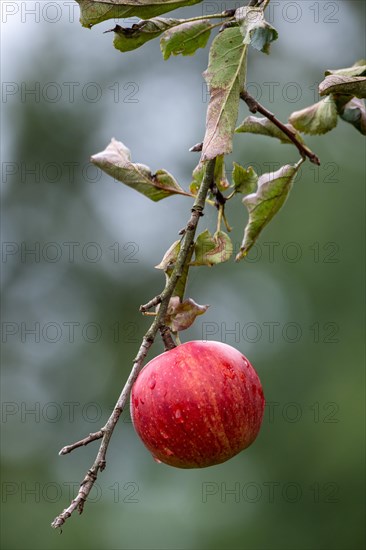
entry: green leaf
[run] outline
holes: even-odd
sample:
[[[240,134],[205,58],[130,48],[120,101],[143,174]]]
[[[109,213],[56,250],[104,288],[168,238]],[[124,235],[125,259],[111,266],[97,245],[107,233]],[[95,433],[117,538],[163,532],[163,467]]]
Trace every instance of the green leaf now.
[[[214,176],[214,182],[220,191],[224,191],[229,188],[230,184],[226,176],[225,157],[224,155],[219,155],[216,159],[215,165]]]
[[[353,125],[361,134],[366,135],[366,111],[364,101],[361,99],[353,98],[345,104],[339,112],[340,117],[345,121]]]
[[[242,38],[239,28],[235,27],[226,29],[215,37],[210,49],[209,64],[204,76],[209,88],[210,98],[207,113],[205,134],[202,153],[202,159],[206,160],[215,158],[219,155],[230,153],[232,149],[232,139],[238,114],[240,89],[244,84],[246,69],[246,61],[247,47],[242,42]]]
[[[159,170],[153,175],[148,167],[142,164],[132,163],[129,149],[122,143],[112,138],[111,142],[105,150],[91,157],[91,161],[105,172],[117,180],[133,188],[155,202],[174,194],[179,194],[189,196],[191,195],[185,192],[168,172],[164,170]]]
[[[232,176],[236,194],[237,193],[240,193],[244,195],[248,195],[255,192],[257,188],[258,176],[252,167],[246,169],[242,166],[234,162],[233,165],[233,171]]]
[[[243,203],[249,211],[249,218],[248,223],[245,229],[244,236],[240,250],[236,257],[236,261],[243,259],[252,247],[263,229],[280,209],[286,200],[298,170],[302,162],[301,160],[297,165],[286,165],[276,172],[263,174],[258,181],[258,188],[256,192],[243,198]]]
[[[138,48],[147,42],[159,36],[168,29],[176,25],[180,24],[182,20],[175,19],[153,18],[155,19],[145,20],[126,28],[117,25],[109,31],[104,32],[115,32],[114,42],[113,42],[116,49],[122,52],[130,51]]]
[[[197,237],[194,250],[195,254],[194,260],[190,265],[197,266],[212,266],[227,261],[233,253],[233,246],[229,236],[222,231],[218,231],[212,236],[210,232],[207,229]]]
[[[180,250],[181,242],[182,241],[178,240],[171,245],[164,255],[163,259],[159,264],[155,266],[156,269],[160,269],[166,272],[170,272],[173,268],[175,264]]]
[[[207,310],[209,306],[207,305],[199,305],[192,298],[182,301],[176,296],[170,299],[165,320],[165,324],[174,332],[182,331],[190,327],[194,322],[197,316],[204,314]]]
[[[195,168],[192,174],[193,179],[190,185],[190,192],[195,196],[197,195],[198,191],[203,179],[205,171],[205,163],[200,161],[196,167]]]
[[[341,75],[350,77],[365,76],[366,76],[366,60],[359,60],[359,61],[355,63],[352,67],[341,69],[333,70],[329,70],[325,71],[325,76],[332,75]]]
[[[79,3],[81,11],[80,21],[83,26],[89,28],[97,24],[110,19],[137,17],[144,19],[149,19],[179,8],[196,4],[203,0],[75,0]]]
[[[249,44],[254,48],[267,54],[269,54],[271,42],[278,38],[278,32],[265,20],[263,11],[261,8],[251,7],[240,7],[236,10],[235,17],[240,26],[241,32],[244,38],[244,44]]]
[[[326,133],[336,127],[338,118],[337,117],[337,107],[332,97],[330,96],[302,110],[293,112],[289,117],[289,121],[297,130],[306,134],[317,135]]]
[[[288,144],[292,142],[287,135],[283,132],[274,124],[270,120],[266,118],[260,118],[252,116],[247,116],[243,121],[236,129],[235,132],[240,133],[250,133],[268,136],[273,137],[279,139],[283,143]],[[290,123],[285,126],[294,133],[299,141],[302,142],[302,137],[298,134],[295,129]]]
[[[333,94],[337,94],[355,96],[359,98],[366,98],[366,77],[352,77],[341,75],[332,75],[326,76],[326,77],[319,85],[319,92],[321,96],[326,95]]]
[[[216,159],[215,165],[214,176],[214,182],[220,191],[224,191],[230,187],[230,184],[226,176],[225,158],[224,155],[219,155]],[[193,179],[190,185],[190,190],[193,195],[197,195],[198,191],[203,179],[205,170],[206,161],[200,161],[194,170],[192,175]],[[212,195],[213,194],[209,192]]]
[[[167,30],[163,35],[160,41],[161,50],[163,54],[163,58],[166,60],[172,55],[170,54],[177,55],[181,54],[185,56],[194,54],[198,48],[204,48],[206,45],[210,36],[211,30],[218,24],[214,24],[209,20],[199,20],[201,21],[186,22]]]

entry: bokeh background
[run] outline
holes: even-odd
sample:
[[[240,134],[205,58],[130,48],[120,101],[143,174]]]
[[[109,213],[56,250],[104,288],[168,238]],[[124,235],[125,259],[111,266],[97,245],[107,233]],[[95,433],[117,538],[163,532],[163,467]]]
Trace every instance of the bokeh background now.
[[[113,135],[130,147],[135,161],[171,171],[185,188],[199,157],[187,150],[203,138],[207,96],[201,74],[207,64],[207,48],[192,58],[161,59],[158,40],[126,55],[113,49],[112,34],[101,34],[114,26],[114,20],[87,30],[78,24],[79,8],[75,2],[2,2],[2,252],[3,294],[2,317],[2,548],[7,549],[297,549],[364,549],[364,290],[364,138],[342,120],[330,134],[306,140],[323,161],[320,169],[306,163],[283,210],[263,233],[248,261],[192,270],[187,295],[211,307],[182,338],[186,340],[204,338],[224,341],[246,353],[261,377],[268,403],[261,433],[253,446],[227,463],[210,469],[184,471],[155,463],[136,436],[127,410],[116,429],[108,454],[107,470],[101,475],[82,516],[70,518],[61,536],[50,528],[51,521],[68,503],[98,449],[95,444],[62,458],[58,456],[59,448],[99,428],[105,422],[125,381],[149,319],[141,317],[137,309],[163,287],[163,273],[153,269],[186,221],[191,200],[176,196],[156,204],[102,174],[89,164],[90,154],[103,150]],[[316,89],[325,69],[349,66],[364,55],[365,4],[361,1],[291,2],[274,1],[268,18],[281,34],[269,57],[253,50],[249,56],[248,89],[282,119],[317,100]],[[239,135],[235,139],[233,159],[262,173],[298,159],[295,148],[259,137]],[[239,199],[228,212],[236,248],[240,245],[247,214]],[[190,16],[237,7],[240,2],[205,2],[175,15]],[[214,210],[206,214],[200,228],[215,230]],[[162,350],[158,341],[151,354]],[[242,105],[240,118],[248,114]]]

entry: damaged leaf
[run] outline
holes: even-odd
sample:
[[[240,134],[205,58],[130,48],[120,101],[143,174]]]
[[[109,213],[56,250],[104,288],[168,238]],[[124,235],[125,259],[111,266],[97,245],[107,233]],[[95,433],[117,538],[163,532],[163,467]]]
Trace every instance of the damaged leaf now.
[[[299,131],[308,134],[315,135],[324,134],[336,127],[338,118],[337,117],[337,107],[332,97],[330,96],[302,110],[293,112],[289,118],[289,122]]]
[[[212,159],[220,155],[230,153],[232,149],[232,139],[238,114],[240,89],[244,84],[246,69],[246,62],[247,46],[242,43],[242,36],[238,27],[226,29],[215,37],[210,49],[208,69],[203,73],[209,89],[210,98],[206,120],[206,131],[203,144],[202,160]]]
[[[91,157],[91,162],[96,165],[109,175],[139,192],[154,201],[158,201],[174,194],[179,194],[187,196],[192,196],[183,190],[176,181],[171,174],[164,170],[159,170],[154,174],[152,174],[150,168],[145,165],[132,162],[130,150],[122,143],[112,138],[111,142],[104,151],[96,154]]]
[[[243,259],[252,247],[263,229],[280,209],[286,200],[302,161],[294,165],[286,165],[276,172],[263,174],[258,181],[258,188],[256,192],[244,197],[243,202],[247,209],[249,214],[249,219],[245,229],[244,236],[240,250],[236,257],[236,261]]]
[[[189,328],[194,322],[197,316],[204,314],[207,310],[209,306],[207,305],[200,305],[190,298],[181,302],[179,296],[175,296],[170,299],[165,320],[165,324],[174,332],[178,332]]]
[[[325,71],[325,76],[332,75],[341,75],[350,77],[365,76],[366,76],[366,60],[363,59],[358,61],[351,67],[341,69],[333,70],[329,70]]]
[[[259,8],[245,6],[247,7],[241,7],[236,10],[235,17],[240,27],[241,32],[244,38],[243,41],[244,44],[249,44],[254,48],[267,54],[269,54],[271,42],[278,38],[278,33],[265,19],[263,9]]]
[[[352,77],[341,75],[335,75],[333,74],[326,77],[319,85],[319,92],[321,96],[332,94],[348,95],[357,97],[358,98],[366,98],[366,77]]]
[[[114,32],[114,47],[121,52],[127,52],[138,48],[147,42],[159,36],[170,28],[181,23],[181,20],[175,19],[154,18],[154,19],[140,21],[140,22],[129,27],[124,27],[117,25],[109,31],[104,32]]]
[[[245,196],[255,192],[257,188],[258,176],[252,167],[246,169],[242,166],[234,162],[233,165],[233,171],[232,176],[235,189],[235,192],[243,194]]]
[[[76,0],[80,6],[80,21],[83,26],[89,28],[106,20],[113,19],[137,17],[143,19],[149,19],[179,8],[196,4],[203,0]]]
[[[211,30],[218,24],[214,24],[209,20],[203,20],[190,22],[183,22],[179,25],[166,31],[163,35],[160,41],[161,50],[164,58],[166,60],[172,55],[178,55],[180,54],[185,56],[194,54],[198,48],[204,48],[206,45],[210,36]]]
[[[195,245],[194,252],[195,254],[194,259],[191,265],[196,266],[212,266],[227,261],[231,256],[233,252],[233,246],[230,237],[222,231],[218,231],[212,236],[210,232],[207,229],[198,236]]]
[[[164,255],[163,259],[159,264],[155,266],[156,269],[160,269],[168,272],[172,270],[177,260],[178,255],[180,250],[181,242],[182,241],[178,240],[171,245]]]
[[[265,117],[261,118],[253,116],[247,116],[243,121],[235,130],[236,133],[250,133],[272,137],[279,139],[282,143],[291,144],[292,142],[288,136],[278,128],[275,124]],[[303,141],[300,135],[296,131],[294,127],[290,124],[287,124],[286,127],[293,132],[297,139],[301,142]]]

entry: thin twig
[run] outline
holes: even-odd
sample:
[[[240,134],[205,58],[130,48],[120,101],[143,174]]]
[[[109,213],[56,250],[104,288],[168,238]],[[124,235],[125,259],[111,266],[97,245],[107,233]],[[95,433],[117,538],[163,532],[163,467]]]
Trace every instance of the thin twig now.
[[[158,295],[145,304],[140,306],[139,311],[140,309],[140,312],[144,313],[148,312],[148,310],[155,306],[159,305],[162,301],[162,295]]]
[[[71,452],[75,449],[79,447],[88,445],[91,442],[102,438],[103,436],[103,429],[102,429],[97,432],[91,433],[86,437],[85,438],[70,445],[63,447],[59,452],[59,456],[65,455]]]
[[[64,509],[54,520],[50,526],[60,528],[72,514],[76,510],[82,514],[84,505],[100,471],[103,471],[106,465],[106,453],[115,427],[126,404],[133,385],[143,365],[144,360],[155,339],[157,333],[164,325],[164,320],[167,312],[169,301],[176,287],[190,254],[199,219],[202,215],[207,194],[214,177],[215,158],[207,163],[204,177],[193,206],[183,239],[174,270],[163,291],[160,295],[160,306],[152,324],[144,336],[127,381],[120,395],[112,413],[104,427],[99,431],[71,445],[64,447],[59,454],[66,454],[79,447],[84,446],[97,439],[102,439],[97,455],[94,462],[81,483],[77,496],[72,501],[68,508]]]
[[[320,161],[316,154],[298,140],[296,134],[284,124],[279,120],[277,119],[275,115],[268,110],[252,97],[246,90],[242,90],[240,94],[241,99],[245,101],[249,108],[250,112],[254,113],[258,112],[262,114],[281,130],[294,144],[297,148],[303,158],[307,157],[313,163],[320,166]]]

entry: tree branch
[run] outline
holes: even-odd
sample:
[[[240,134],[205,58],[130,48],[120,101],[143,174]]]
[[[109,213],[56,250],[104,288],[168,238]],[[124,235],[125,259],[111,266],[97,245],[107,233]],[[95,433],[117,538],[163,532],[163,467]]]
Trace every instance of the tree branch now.
[[[71,452],[75,449],[79,447],[88,445],[91,442],[95,440],[101,439],[103,436],[103,429],[102,429],[97,432],[91,433],[86,437],[70,445],[64,447],[59,451],[59,455],[61,456],[67,454]]]
[[[246,90],[242,90],[240,94],[241,99],[246,102],[249,108],[250,112],[254,113],[258,112],[262,114],[274,124],[292,141],[299,151],[303,158],[307,157],[313,163],[320,166],[320,161],[316,154],[298,140],[296,134],[284,124],[276,118],[274,114],[269,111],[251,96]]]
[[[142,367],[147,354],[155,339],[157,332],[163,328],[168,305],[187,261],[190,259],[190,254],[200,216],[202,216],[208,191],[213,181],[215,165],[215,159],[207,161],[205,175],[192,208],[191,216],[186,226],[181,248],[173,272],[161,294],[142,307],[149,309],[150,304],[156,305],[161,303],[152,324],[144,336],[130,374],[111,415],[103,428],[79,441],[62,448],[59,455],[67,454],[76,449],[98,439],[102,439],[97,455],[93,464],[86,474],[80,486],[77,496],[72,501],[68,508],[64,509],[54,520],[51,525],[54,528],[60,528],[76,509],[81,515],[85,503],[98,475],[106,467],[106,453],[115,427],[126,404],[133,385]]]

